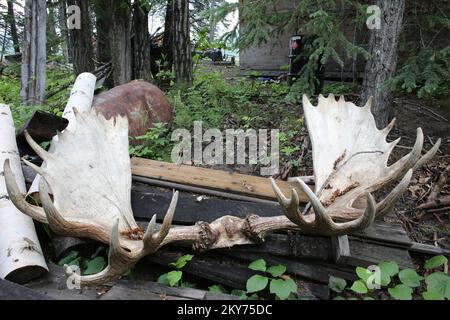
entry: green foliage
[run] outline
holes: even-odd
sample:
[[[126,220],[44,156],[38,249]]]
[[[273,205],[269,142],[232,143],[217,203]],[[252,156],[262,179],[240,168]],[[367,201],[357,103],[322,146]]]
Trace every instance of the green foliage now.
[[[82,275],[90,275],[98,273],[102,271],[106,267],[107,263],[105,257],[99,254],[106,250],[103,246],[99,246],[95,252],[89,257],[84,257],[80,256],[78,251],[74,250],[70,251],[66,256],[62,258],[58,261],[58,265],[61,266],[67,265],[70,266],[76,266],[80,267]]]
[[[424,50],[417,54],[407,59],[399,69],[396,76],[384,85],[395,91],[399,92],[416,93],[419,98],[429,98],[434,96],[443,97],[448,96],[450,89],[450,46],[438,51],[432,49]]]
[[[263,273],[261,274],[255,274],[248,279],[246,285],[247,292],[246,294],[242,293],[239,296],[243,299],[248,299],[253,296],[248,297],[247,294],[251,294],[261,293],[263,291],[269,286],[269,292],[274,295],[278,299],[285,300],[292,296],[296,295],[297,291],[297,285],[294,280],[285,275],[286,270],[286,266],[282,265],[279,265],[267,267],[266,263],[264,259],[259,259],[249,264],[249,269]]]
[[[162,284],[171,286],[171,287],[175,286],[188,287],[194,287],[196,285],[182,280],[183,274],[182,270],[186,265],[186,264],[194,258],[194,255],[186,254],[188,255],[181,256],[178,260],[168,265],[176,269],[163,274],[158,277],[157,282]]]
[[[355,271],[359,279],[353,283],[351,287],[347,288],[347,284],[345,280],[331,276],[329,280],[329,288],[340,295],[334,298],[334,300],[348,300],[360,298],[366,300],[385,299],[388,294],[392,299],[399,300],[411,300],[415,296],[419,296],[426,300],[442,300],[446,299],[450,300],[450,277],[447,273],[440,272],[428,273],[431,271],[426,271],[424,275],[420,275],[414,270],[409,268],[400,270],[396,262],[389,261],[383,261],[378,264],[377,268],[366,269],[358,266]],[[424,270],[434,270],[441,267],[448,261],[444,256],[436,256],[426,261]],[[380,283],[373,283],[377,281],[377,276],[379,276]],[[380,286],[378,291],[376,285]]]
[[[426,261],[424,267],[426,269],[435,269],[440,267],[444,265],[448,260],[445,256],[441,255],[440,256],[436,256]]]
[[[130,155],[140,157],[149,158],[155,160],[167,160],[170,154],[171,142],[166,125],[163,123],[155,123],[153,127],[145,134],[141,136],[134,138],[141,144],[134,146],[130,146],[129,151]]]
[[[266,0],[246,1],[235,4],[225,4],[216,10],[216,19],[219,20],[225,17],[227,13],[238,9],[240,16],[245,22],[245,33],[238,33],[239,26],[225,35],[224,39],[230,39],[235,41],[235,46],[241,49],[264,44],[269,40],[287,32],[291,34],[293,29],[298,34],[313,35],[312,40],[304,46],[302,55],[307,63],[302,69],[288,96],[290,101],[298,101],[302,94],[313,94],[318,83],[317,71],[329,61],[334,61],[343,67],[345,57],[349,58],[355,55],[362,55],[365,59],[369,55],[363,48],[355,45],[347,39],[343,32],[342,21],[349,19],[347,12],[357,12],[356,16],[353,18],[357,28],[362,28],[366,17],[365,6],[356,1],[348,0],[327,0],[321,1],[319,6],[315,0],[299,1],[294,10],[271,10],[274,1]]]

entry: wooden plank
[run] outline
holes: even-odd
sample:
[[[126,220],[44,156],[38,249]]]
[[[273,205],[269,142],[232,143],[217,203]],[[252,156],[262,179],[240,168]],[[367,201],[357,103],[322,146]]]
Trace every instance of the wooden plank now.
[[[98,294],[96,290],[91,288],[79,289],[68,289],[67,284],[67,278],[65,275],[63,268],[56,265],[50,262],[48,263],[49,271],[45,276],[26,284],[26,287],[30,288],[37,292],[50,298],[60,300],[94,300],[98,299]]]
[[[351,234],[355,236],[362,238],[376,240],[374,241],[388,242],[402,246],[409,247],[412,243],[412,241],[407,234],[407,233],[401,225],[402,224],[384,222],[386,221],[377,220],[370,226],[366,230]]]
[[[349,237],[351,255],[347,259],[347,263],[351,265],[365,267],[384,261],[396,261],[401,268],[416,268],[407,249],[401,248],[388,247],[378,244],[367,242],[362,239],[351,237]]]
[[[133,175],[174,182],[189,185],[217,190],[223,190],[228,192],[241,194],[268,199],[276,199],[268,178],[246,175],[218,170],[197,167],[185,165],[178,165],[170,163],[139,158],[131,158]],[[301,202],[307,202],[307,198],[298,187],[298,184],[284,181],[278,181],[278,185],[285,194],[289,196],[291,187],[297,188]]]
[[[106,293],[100,297],[100,300],[191,300],[185,298],[175,297],[162,294],[158,294],[150,292],[146,290],[135,290],[117,285],[112,288]]]
[[[52,298],[31,289],[3,279],[0,279],[0,300],[52,300]]]
[[[234,296],[223,294],[214,293],[206,291],[193,288],[175,287],[171,287],[154,282],[135,280],[120,280],[116,285],[120,287],[125,287],[131,290],[142,291],[142,290],[146,291],[162,296],[168,296],[196,300],[237,300],[238,298]]]
[[[409,251],[431,255],[444,255],[448,257],[450,257],[450,250],[430,245],[419,243],[413,243],[409,249]]]
[[[351,256],[351,252],[350,249],[348,236],[344,235],[345,236],[335,236],[331,237],[332,252],[333,260],[336,263],[343,264],[347,262],[347,258]]]
[[[251,214],[257,214],[263,217],[282,215],[283,213],[280,207],[277,203],[272,204],[267,204],[215,198],[211,197],[204,198],[200,201],[196,200],[198,196],[190,193],[180,192],[174,219],[175,224],[187,225],[194,224],[199,221],[211,222],[225,215],[230,215],[243,218]],[[172,190],[162,189],[144,185],[133,185],[131,196],[132,207],[134,215],[137,219],[142,219],[149,220],[156,213],[158,221],[162,221],[172,197]]]
[[[281,264],[286,266],[288,273],[293,274],[301,278],[319,282],[324,284],[328,284],[330,274],[331,275],[349,280],[356,280],[356,275],[350,269],[339,266],[336,266],[332,264],[316,263],[314,261],[291,259],[265,254],[258,254],[241,252],[237,252],[230,250],[227,255],[245,260],[250,262],[261,258],[265,260],[268,265],[277,265]]]
[[[228,287],[245,290],[247,280],[256,273],[248,268],[247,264],[240,261],[224,255],[223,253],[219,254],[212,252],[196,255],[183,269],[183,271],[194,276],[208,280]],[[166,266],[170,263],[176,260],[187,252],[177,249],[163,248],[153,255],[145,257],[146,259],[160,265]],[[301,281],[302,286],[302,290],[299,294],[306,298],[311,298],[316,297],[322,299],[328,299],[328,288],[322,284],[318,284],[305,281]]]

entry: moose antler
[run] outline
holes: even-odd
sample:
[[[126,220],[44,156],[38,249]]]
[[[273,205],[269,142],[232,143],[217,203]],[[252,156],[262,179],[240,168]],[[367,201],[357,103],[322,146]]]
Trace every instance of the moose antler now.
[[[119,277],[146,255],[153,253],[166,244],[178,241],[192,242],[195,250],[205,250],[262,242],[265,235],[273,231],[291,229],[303,232],[327,235],[341,235],[363,229],[369,225],[377,215],[382,216],[395,202],[404,191],[411,178],[411,170],[433,156],[440,143],[420,159],[423,139],[420,129],[414,150],[394,165],[387,167],[386,162],[390,152],[395,144],[384,142],[388,130],[376,131],[369,107],[359,108],[341,99],[337,103],[332,96],[327,99],[319,97],[319,106],[315,109],[304,97],[305,113],[313,145],[314,167],[316,178],[316,194],[298,178],[301,189],[310,201],[315,214],[303,215],[299,210],[299,196],[293,189],[289,199],[284,196],[272,179],[272,185],[286,216],[269,217],[249,216],[244,219],[231,216],[224,216],[211,223],[199,222],[193,226],[170,228],[179,194],[175,192],[162,225],[158,228],[155,215],[145,231],[139,228],[133,216],[130,199],[131,187],[131,171],[128,150],[128,125],[125,117],[107,120],[94,112],[81,114],[74,110],[77,123],[75,131],[65,130],[59,137],[54,153],[45,152],[27,133],[26,138],[30,145],[47,164],[45,168],[40,168],[25,160],[24,162],[38,172],[43,178],[39,186],[42,208],[27,203],[16,183],[8,161],[4,165],[4,174],[10,199],[19,210],[39,221],[49,224],[50,228],[57,233],[70,236],[90,238],[110,245],[108,266],[100,273],[88,276],[80,276],[72,273],[70,268],[66,267],[66,273],[83,286],[101,284]],[[402,182],[383,200],[377,205],[370,193],[403,176]],[[366,209],[360,209],[360,199],[364,195],[366,199]],[[49,194],[50,187],[54,197],[53,201]],[[340,126],[333,122],[344,122]],[[365,160],[362,165],[357,160]]]
[[[313,106],[307,97],[303,95],[303,106],[312,146],[315,181],[315,194],[301,179],[297,180],[310,202],[304,211],[300,212],[297,192],[293,189],[289,199],[284,196],[273,180],[271,181],[278,199],[286,215],[291,221],[300,226],[303,232],[326,234],[349,233],[366,228],[376,218],[381,218],[392,209],[399,198],[406,190],[412,176],[412,171],[433,157],[440,146],[441,139],[422,157],[423,135],[422,130],[418,127],[416,141],[412,151],[389,167],[388,160],[391,153],[401,138],[389,143],[385,139],[395,124],[395,118],[384,130],[378,130],[371,111],[372,97],[363,108],[347,101],[341,96],[338,102],[332,94],[325,98],[320,94],[317,107]],[[400,183],[381,201],[376,205],[371,194],[400,179]],[[306,215],[311,204],[313,208],[315,218],[311,222],[311,215]],[[366,209],[361,209],[361,197],[366,197]],[[344,223],[336,223],[335,219]]]

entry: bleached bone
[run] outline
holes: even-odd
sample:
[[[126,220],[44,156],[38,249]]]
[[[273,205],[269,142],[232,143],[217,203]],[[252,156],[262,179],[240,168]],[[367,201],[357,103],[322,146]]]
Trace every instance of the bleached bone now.
[[[337,102],[334,95],[329,95],[327,99],[320,94],[317,107],[313,106],[307,97],[303,96],[303,108],[312,145],[313,160],[315,183],[315,193],[311,192],[304,182],[298,179],[298,183],[309,199],[315,214],[314,222],[310,223],[305,222],[309,215],[304,216],[299,209],[298,196],[293,189],[291,196],[288,200],[278,188],[274,188],[280,202],[287,216],[294,222],[315,233],[332,233],[336,230],[342,229],[347,233],[356,227],[362,227],[370,224],[370,220],[367,216],[367,210],[361,208],[361,198],[367,194],[372,193],[400,180],[399,184],[381,201],[375,207],[375,218],[381,218],[392,209],[399,198],[405,191],[411,179],[412,171],[423,164],[434,156],[441,143],[440,139],[425,155],[421,155],[423,147],[423,131],[418,127],[416,141],[412,151],[392,165],[388,167],[388,160],[392,151],[401,139],[389,143],[385,140],[394,125],[395,119],[383,130],[378,130],[371,112],[372,97],[364,107],[358,107],[350,102],[346,102],[342,95]],[[338,224],[333,221],[351,221],[343,224]]]
[[[121,117],[108,121],[92,112],[87,114],[76,113],[77,130],[60,134],[55,153],[47,153],[28,136],[29,145],[47,162],[47,168],[40,168],[26,162],[44,177],[40,185],[41,200],[45,213],[45,220],[55,232],[65,235],[91,238],[111,245],[108,268],[98,274],[89,276],[73,275],[68,267],[66,272],[82,285],[101,284],[120,276],[146,255],[154,252],[164,245],[178,241],[191,241],[196,250],[206,250],[261,242],[268,233],[279,230],[297,230],[302,232],[326,235],[342,235],[361,230],[370,225],[378,212],[379,217],[390,208],[404,191],[411,178],[412,170],[433,156],[440,143],[420,159],[423,140],[420,129],[417,143],[412,153],[390,167],[386,167],[386,160],[394,145],[384,142],[388,130],[375,131],[370,128],[375,123],[368,107],[359,109],[354,105],[341,100],[337,103],[332,96],[326,99],[321,96],[316,110],[305,97],[305,114],[313,144],[314,161],[318,161],[324,168],[315,165],[317,189],[317,195],[299,179],[300,187],[310,200],[315,213],[303,216],[299,209],[299,201],[296,191],[292,190],[290,198],[286,198],[272,179],[274,190],[286,216],[269,217],[249,216],[244,219],[231,216],[224,216],[210,223],[200,222],[193,226],[170,228],[178,197],[175,192],[163,223],[159,231],[154,216],[145,233],[137,225],[133,217],[130,201],[131,173],[128,149],[127,120]],[[5,162],[4,170],[9,194],[16,206],[26,214],[36,215],[35,208],[25,204],[24,197],[16,185],[9,163]],[[377,205],[370,193],[389,183],[401,179],[401,183],[383,200]],[[341,188],[345,191],[349,184],[358,183],[347,192],[339,192],[336,197],[328,197]],[[355,165],[354,159],[361,155],[365,156],[363,165]],[[325,136],[332,141],[324,141],[319,135],[327,130],[334,132]],[[353,207],[363,195],[363,209]],[[376,142],[369,142],[371,137],[363,131],[371,131]],[[48,194],[49,186],[53,190],[54,200]],[[350,119],[361,126],[348,124]],[[326,125],[321,127],[318,123],[323,121]],[[367,180],[361,173],[365,169]],[[333,121],[345,123],[338,126]],[[356,166],[352,171],[348,164]],[[376,173],[366,172],[373,169]],[[334,190],[328,189],[328,183]],[[320,116],[317,112],[326,113]]]

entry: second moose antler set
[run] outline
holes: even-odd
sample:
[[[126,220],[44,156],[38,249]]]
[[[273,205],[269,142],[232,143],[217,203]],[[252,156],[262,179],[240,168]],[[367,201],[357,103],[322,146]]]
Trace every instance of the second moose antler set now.
[[[391,166],[387,166],[389,155],[399,140],[387,144],[386,138],[394,123],[382,130],[378,130],[370,110],[371,100],[361,108],[341,98],[337,101],[332,94],[327,99],[320,95],[318,106],[314,107],[305,96],[303,102],[305,115],[312,144],[315,180],[315,193],[299,178],[300,187],[310,201],[303,213],[299,207],[299,196],[293,188],[288,199],[271,179],[272,187],[286,216],[269,217],[249,216],[245,219],[229,216],[225,216],[211,223],[199,222],[195,226],[171,227],[179,192],[175,192],[162,225],[158,228],[155,215],[145,232],[137,226],[131,207],[131,171],[128,150],[128,126],[126,118],[107,120],[94,112],[82,114],[76,112],[77,126],[75,131],[66,131],[60,134],[54,153],[47,153],[27,135],[28,143],[47,164],[45,169],[23,161],[44,177],[39,185],[42,208],[29,204],[17,186],[8,161],[3,165],[9,196],[19,210],[37,220],[48,224],[53,231],[63,235],[90,238],[110,245],[108,267],[98,274],[86,276],[76,276],[81,285],[91,285],[102,284],[119,277],[126,272],[144,256],[153,253],[166,244],[179,241],[191,241],[195,249],[204,250],[261,242],[268,233],[278,230],[296,230],[306,233],[325,235],[342,235],[365,229],[377,218],[387,213],[405,191],[411,179],[412,171],[434,156],[440,146],[440,141],[422,157],[423,133],[418,128],[416,142],[412,151]],[[380,202],[376,203],[371,193],[399,180],[399,184]]]

